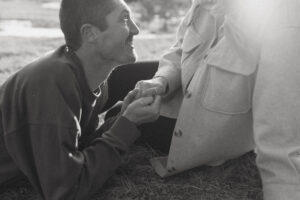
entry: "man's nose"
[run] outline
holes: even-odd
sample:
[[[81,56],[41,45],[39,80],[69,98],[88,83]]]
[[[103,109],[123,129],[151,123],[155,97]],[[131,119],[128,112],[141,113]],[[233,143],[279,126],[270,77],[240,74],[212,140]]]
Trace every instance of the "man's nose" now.
[[[130,26],[130,32],[132,35],[136,35],[139,34],[139,29],[137,25],[136,25],[134,21],[131,21]]]

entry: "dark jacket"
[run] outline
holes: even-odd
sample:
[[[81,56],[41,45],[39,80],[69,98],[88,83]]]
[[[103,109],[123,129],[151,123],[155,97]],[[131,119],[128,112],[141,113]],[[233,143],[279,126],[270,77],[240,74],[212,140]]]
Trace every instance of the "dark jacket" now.
[[[41,194],[44,199],[54,200],[63,199],[87,199],[98,190],[113,172],[122,162],[122,156],[139,135],[138,131],[135,125],[123,117],[119,117],[108,131],[102,133],[99,129],[99,115],[103,110],[107,97],[107,87],[105,82],[100,86],[98,92],[91,91],[87,83],[82,66],[77,56],[65,47],[61,48],[33,62],[9,78],[0,88],[0,183],[7,181],[21,172],[26,175],[36,190]],[[80,143],[86,138],[90,138],[91,134],[97,135],[91,140],[85,140],[84,144]]]

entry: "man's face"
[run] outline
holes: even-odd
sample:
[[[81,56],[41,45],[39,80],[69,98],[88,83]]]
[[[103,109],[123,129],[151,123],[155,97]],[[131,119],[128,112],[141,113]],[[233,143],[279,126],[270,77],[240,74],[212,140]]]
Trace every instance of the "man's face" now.
[[[101,54],[102,58],[111,62],[118,64],[133,63],[136,59],[136,55],[133,43],[133,36],[138,34],[139,30],[135,23],[132,20],[130,16],[130,9],[123,0],[115,0],[116,6],[114,10],[106,16],[107,25],[108,25],[107,29],[100,34],[102,34],[101,41],[98,46]]]

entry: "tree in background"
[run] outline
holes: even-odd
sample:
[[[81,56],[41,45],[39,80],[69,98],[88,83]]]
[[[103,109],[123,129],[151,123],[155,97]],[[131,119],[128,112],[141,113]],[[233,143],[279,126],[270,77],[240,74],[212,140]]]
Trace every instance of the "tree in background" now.
[[[180,19],[185,13],[190,5],[191,1],[192,0],[128,0],[125,2],[128,2],[132,7],[134,11],[134,12],[138,14],[137,18],[142,22],[146,22],[151,23],[149,22],[157,23],[161,23],[156,25],[159,26],[160,31],[168,32],[169,30],[169,25],[176,24],[177,24]]]

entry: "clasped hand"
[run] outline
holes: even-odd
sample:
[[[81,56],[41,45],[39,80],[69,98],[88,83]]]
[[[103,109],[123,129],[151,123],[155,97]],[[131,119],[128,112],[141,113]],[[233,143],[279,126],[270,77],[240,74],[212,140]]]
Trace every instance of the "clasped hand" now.
[[[135,88],[134,90],[130,91],[124,99],[123,104],[121,111],[122,115],[123,116],[137,125],[139,125],[143,123],[155,121],[159,116],[160,107],[161,101],[161,96],[157,95],[144,96],[140,96],[141,93],[139,89]]]
[[[166,93],[167,84],[164,78],[160,77],[158,77],[148,80],[144,80],[140,81],[136,84],[135,89],[128,93],[123,102],[122,110],[121,111],[122,115],[131,121],[138,125],[144,123],[154,121],[159,117],[160,106],[161,102],[161,95]]]

